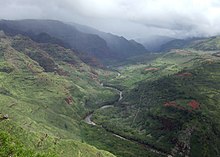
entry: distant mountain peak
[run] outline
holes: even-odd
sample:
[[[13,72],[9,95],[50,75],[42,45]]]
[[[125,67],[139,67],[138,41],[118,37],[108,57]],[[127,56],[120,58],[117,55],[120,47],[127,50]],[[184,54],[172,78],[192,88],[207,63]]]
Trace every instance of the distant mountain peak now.
[[[47,42],[47,40],[54,41],[52,42],[65,47],[73,49],[79,52],[82,52],[89,56],[97,58],[100,62],[106,63],[106,61],[115,60],[119,60],[127,58],[133,56],[142,54],[147,52],[144,46],[140,44],[135,41],[127,40],[126,38],[117,36],[110,33],[105,33],[89,27],[77,24],[66,24],[62,22],[54,20],[40,20],[27,19],[23,20],[12,21],[8,20],[0,20],[0,31],[1,29],[12,35],[21,34],[26,35],[37,41]]]

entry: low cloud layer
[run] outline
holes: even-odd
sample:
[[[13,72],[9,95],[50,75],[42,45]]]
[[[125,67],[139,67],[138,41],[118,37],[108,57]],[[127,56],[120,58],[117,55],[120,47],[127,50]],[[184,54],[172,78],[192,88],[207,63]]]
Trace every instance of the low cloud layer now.
[[[0,0],[0,11],[1,9],[0,18],[3,19],[54,19],[69,22],[74,22],[92,26],[101,30],[125,36],[129,38],[144,38],[153,35],[163,35],[182,38],[182,37],[203,36],[208,36],[220,34],[220,0],[135,0],[137,1],[131,0],[8,0],[6,1]]]

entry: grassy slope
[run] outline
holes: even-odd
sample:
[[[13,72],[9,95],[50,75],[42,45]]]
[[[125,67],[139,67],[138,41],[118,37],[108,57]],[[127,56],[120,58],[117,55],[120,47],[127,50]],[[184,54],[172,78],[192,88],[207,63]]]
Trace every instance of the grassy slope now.
[[[81,125],[83,116],[89,111],[84,106],[86,99],[90,99],[92,103],[100,103],[114,97],[115,92],[102,88],[99,84],[98,75],[104,74],[102,71],[90,68],[79,60],[72,52],[55,45],[46,45],[34,43],[27,38],[18,36],[14,38],[10,38],[1,33],[0,50],[0,102],[1,114],[9,114],[9,120],[4,120],[0,122],[1,130],[9,134],[3,136],[13,137],[23,145],[24,149],[31,149],[39,152],[54,153],[59,156],[114,156],[107,152],[99,150],[82,142]],[[65,60],[58,59],[61,54],[66,54]],[[3,152],[7,145],[0,150]],[[101,98],[97,102],[96,97]]]
[[[176,151],[193,156],[219,156],[219,150],[220,138],[219,131],[220,127],[219,122],[219,101],[218,97],[219,93],[219,73],[220,63],[219,58],[206,53],[199,53],[195,51],[181,50],[176,50],[148,63],[135,65],[121,69],[122,75],[116,79],[112,79],[107,83],[112,84],[117,84],[124,87],[125,98],[117,107],[104,110],[100,110],[96,112],[94,119],[97,123],[101,123],[106,128],[114,132],[135,140],[152,145],[163,150],[177,155]],[[187,104],[193,100],[198,101],[200,105],[199,109],[194,110]],[[165,107],[166,102],[175,102],[178,106]],[[183,145],[188,146],[184,151]],[[157,68],[150,71],[149,68]],[[191,151],[189,152],[189,147],[191,147]]]
[[[0,80],[1,114],[9,114],[9,120],[0,121],[0,128],[5,132],[9,132],[8,136],[13,137],[29,151],[34,150],[34,153],[50,153],[51,155],[64,156],[114,156],[109,153],[101,150],[106,150],[118,156],[126,156],[130,157],[143,156],[158,156],[141,146],[132,142],[125,141],[107,132],[99,127],[95,127],[85,124],[83,118],[90,112],[107,103],[112,102],[118,99],[118,95],[115,90],[103,88],[100,84],[100,79],[108,79],[117,76],[117,73],[89,67],[78,59],[72,51],[55,45],[45,44],[38,44],[25,37],[19,36],[12,38],[2,35],[0,45]],[[6,149],[9,146],[5,145]]]
[[[196,53],[192,53],[187,51],[185,52],[190,54],[184,54],[180,56],[174,54],[166,55],[161,54],[156,58],[155,59],[149,58],[144,59],[136,64],[126,65],[128,66],[122,66],[118,67],[119,72],[120,71],[121,75],[115,79],[115,77],[110,75],[110,76],[106,83],[109,84],[113,84],[118,86],[125,90],[134,88],[140,81],[146,80],[150,81],[151,80],[155,80],[164,76],[170,75],[176,73],[186,67],[192,66],[193,62],[187,62],[194,58],[198,57],[200,56]],[[174,50],[174,52],[179,53],[183,52],[180,50]],[[157,68],[152,70],[147,70],[150,68]]]
[[[218,105],[219,81],[219,62],[217,57],[207,53],[188,50],[177,50],[153,60],[147,57],[150,61],[143,61],[139,64],[120,67],[121,76],[117,76],[117,73],[92,68],[83,63],[71,51],[55,45],[45,44],[37,44],[26,38],[19,36],[12,38],[7,37],[1,34],[0,49],[0,106],[2,115],[9,114],[9,120],[1,120],[0,125],[1,129],[0,136],[2,141],[6,141],[0,152],[5,153],[3,156],[19,153],[21,157],[28,153],[34,156],[38,153],[42,156],[114,156],[110,153],[100,150],[106,150],[118,156],[136,157],[141,156],[158,156],[141,145],[120,139],[98,126],[91,126],[84,123],[83,118],[87,113],[98,108],[106,103],[115,101],[118,97],[114,90],[110,90],[100,86],[100,82],[110,84],[124,91],[124,100],[115,107],[103,110],[97,110],[93,118],[109,130],[140,142],[147,143],[165,151],[174,153],[178,151],[189,155],[187,151],[182,150],[181,145],[191,145],[190,156],[218,156],[219,140],[219,109]],[[199,101],[200,108],[193,112],[191,107],[186,104],[193,100]],[[168,107],[163,105],[173,100],[179,105]]]
[[[201,40],[195,41],[188,45],[188,47],[193,48],[198,50],[209,51],[213,51],[220,50],[220,37],[218,36],[214,37],[213,37]]]

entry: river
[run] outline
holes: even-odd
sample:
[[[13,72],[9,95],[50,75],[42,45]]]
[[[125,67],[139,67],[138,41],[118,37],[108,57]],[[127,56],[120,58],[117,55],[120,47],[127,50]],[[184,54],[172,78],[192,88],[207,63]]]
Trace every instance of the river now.
[[[93,113],[90,113],[87,117],[86,115],[85,121],[86,123],[92,125],[97,125],[91,120]],[[115,88],[109,86],[105,86],[106,88],[110,88],[115,90],[119,93],[119,97],[118,102],[122,100],[123,98],[123,92]],[[112,107],[114,107],[114,105],[106,105],[99,108],[100,109],[104,109]],[[102,82],[101,85],[102,86],[104,86]]]
[[[117,134],[111,132],[113,136],[114,135],[116,137],[120,138],[120,139],[129,141],[134,142],[136,143],[144,146],[147,147],[148,150],[155,153],[165,156],[170,157],[172,157],[172,155],[166,153],[156,149],[149,145],[140,143],[139,142],[134,140],[128,139],[125,137],[123,137]],[[117,89],[113,87],[103,85],[103,83],[99,84],[102,86],[106,86],[104,87],[109,88],[116,90],[118,92],[119,96],[118,102],[120,102],[123,98],[123,92],[118,89]],[[92,113],[90,114],[84,119],[86,123],[90,125],[94,125],[95,127],[96,123],[91,120],[91,119],[93,115],[93,113]],[[104,109],[114,107],[114,105],[106,105],[99,108],[100,109]],[[111,131],[105,130],[109,132]],[[120,76],[119,74],[118,76]]]

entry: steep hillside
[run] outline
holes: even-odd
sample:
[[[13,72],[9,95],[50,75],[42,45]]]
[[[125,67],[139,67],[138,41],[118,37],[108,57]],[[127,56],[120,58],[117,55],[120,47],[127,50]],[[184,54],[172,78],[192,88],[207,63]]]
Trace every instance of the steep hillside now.
[[[156,60],[123,68],[120,67],[121,76],[116,79],[110,80],[105,83],[113,85],[123,90],[124,96],[121,102],[117,103],[114,107],[104,110],[97,110],[93,118],[94,122],[101,124],[104,128],[124,137],[150,146],[157,149],[171,154],[174,156],[187,156],[196,157],[207,156],[205,157],[219,156],[220,140],[220,124],[219,117],[220,113],[219,106],[220,99],[219,98],[220,89],[219,84],[219,77],[220,59],[218,53],[213,55],[208,52],[203,52],[179,50],[175,50],[156,59]]]
[[[183,42],[179,40],[176,45],[185,49],[175,49],[176,47],[171,46],[172,51],[165,54],[150,55],[144,55],[125,60],[113,71],[105,70],[89,66],[79,58],[83,56],[70,49],[71,45],[58,38],[51,36],[48,32],[33,35],[34,33],[29,31],[25,32],[4,26],[10,36],[0,32],[0,139],[1,145],[0,156],[27,156],[28,153],[32,156],[89,156],[100,156],[139,157],[146,156],[152,157],[173,156],[208,157],[219,156],[220,149],[219,96],[219,75],[220,62],[219,47],[219,38],[215,37],[203,39],[194,39]],[[124,42],[123,48],[127,43],[126,39],[115,37],[113,45]],[[134,41],[129,41],[135,47],[139,45]]]
[[[85,108],[85,103],[90,104],[99,104],[105,101],[110,101],[115,94],[114,91],[102,88],[99,82],[98,75],[105,74],[101,70],[97,70],[90,67],[83,63],[72,51],[56,45],[46,44],[39,44],[32,41],[29,38],[21,36],[9,37],[2,32],[0,34],[0,107],[1,119],[0,123],[1,131],[0,135],[1,147],[0,152],[1,156],[17,156],[27,156],[24,154],[30,154],[30,156],[35,156],[39,153],[45,156],[71,156],[114,156],[108,152],[99,150],[83,142],[81,132],[82,118],[89,110]],[[12,143],[18,143],[17,146]],[[95,99],[99,96],[99,100]],[[47,155],[42,154],[47,153]]]
[[[106,43],[103,39],[96,35],[89,34],[83,33],[71,26],[58,21],[48,20],[30,20],[12,21],[8,21],[2,20],[0,23],[2,27],[1,29],[5,27],[14,30],[14,32],[19,31],[27,34],[24,35],[35,34],[33,35],[38,35],[42,33],[46,33],[53,37],[54,37],[61,40],[66,43],[72,48],[78,51],[80,51],[88,53],[89,55],[96,56],[101,58],[106,57],[110,57],[110,54],[111,55]],[[6,28],[2,30],[6,31]]]
[[[45,34],[49,34],[52,38],[50,42],[58,44],[67,48],[71,48],[79,52],[83,52],[87,54],[87,59],[90,57],[95,57],[104,63],[107,60],[116,60],[128,57],[139,54],[142,54],[146,52],[146,49],[140,44],[134,41],[129,41],[124,38],[109,34],[105,33],[100,33],[84,32],[77,30],[74,26],[62,23],[62,22],[50,20],[32,20],[10,21],[2,20],[0,23],[0,28],[9,34],[12,35],[22,34],[31,37],[32,40],[43,42],[48,42],[48,36]],[[84,56],[82,59],[86,58]]]
[[[170,51],[172,49],[190,49],[188,48],[204,51],[213,51],[220,50],[220,38],[219,36],[213,36],[215,37],[199,38],[179,39],[176,39],[169,42],[165,44],[160,47],[160,51]]]
[[[117,72],[108,71],[88,66],[79,59],[74,51],[53,44],[43,43],[36,43],[29,38],[19,35],[13,37],[7,36],[2,31],[0,34],[0,126],[0,140],[1,144],[0,153],[3,156],[28,156],[44,156],[73,157],[71,156],[94,157],[115,156],[122,157],[139,157],[143,156],[158,157],[157,153],[151,151],[147,148],[137,142],[125,140],[99,126],[88,125],[84,119],[89,115],[102,106],[112,104],[119,99],[118,92],[114,89],[102,86],[103,80],[107,80],[111,77],[117,77]]]
[[[220,37],[218,36],[214,36],[216,37],[212,37],[201,40],[198,40],[191,43],[188,47],[193,48],[197,50],[208,51],[213,51],[220,50]]]
[[[192,38],[188,39],[176,39],[172,40],[169,42],[162,45],[161,46],[159,50],[159,51],[164,52],[168,52],[173,49],[183,49],[188,47],[193,41],[198,40],[195,38]]]
[[[119,36],[108,33],[103,32],[90,27],[81,25],[74,23],[71,24],[78,29],[78,30],[86,33],[93,34],[100,36],[101,38],[105,40],[108,46],[117,58],[122,59],[129,57],[136,56],[138,55],[147,53],[147,51],[144,46],[137,42],[133,40],[128,40],[123,37],[119,37]]]

